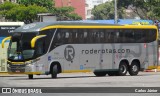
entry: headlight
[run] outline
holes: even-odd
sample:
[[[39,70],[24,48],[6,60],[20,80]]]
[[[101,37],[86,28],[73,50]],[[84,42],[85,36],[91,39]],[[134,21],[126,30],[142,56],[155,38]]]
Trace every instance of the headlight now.
[[[26,65],[31,64],[33,63],[31,59],[30,61],[26,61],[25,63]]]
[[[37,59],[30,60],[25,62],[26,65],[30,64],[33,65],[34,64],[39,60],[41,59],[39,58]]]

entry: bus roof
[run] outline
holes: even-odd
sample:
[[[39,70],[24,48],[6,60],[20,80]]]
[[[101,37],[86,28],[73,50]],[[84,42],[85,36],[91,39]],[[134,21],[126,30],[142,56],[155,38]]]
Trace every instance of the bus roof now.
[[[108,24],[100,23],[90,22],[74,21],[56,21],[54,22],[40,22],[28,24],[18,28],[13,31],[16,32],[36,32],[49,29],[58,28],[115,28],[113,29],[120,28],[139,28],[143,29],[141,28],[146,29],[151,28],[156,29],[156,26],[152,25],[122,25]]]

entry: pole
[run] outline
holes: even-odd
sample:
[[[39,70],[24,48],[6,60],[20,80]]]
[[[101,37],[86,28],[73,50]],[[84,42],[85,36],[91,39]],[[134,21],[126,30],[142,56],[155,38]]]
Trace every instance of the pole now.
[[[117,0],[115,0],[114,6],[115,10],[114,9],[115,13],[115,19],[114,23],[117,24],[117,17],[118,19],[117,14]]]

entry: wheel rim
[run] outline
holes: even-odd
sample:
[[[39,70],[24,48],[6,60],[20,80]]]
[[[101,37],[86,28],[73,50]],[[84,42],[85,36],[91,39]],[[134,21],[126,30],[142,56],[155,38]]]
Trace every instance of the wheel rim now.
[[[139,68],[135,65],[133,65],[132,68],[133,72],[136,72],[138,69]]]
[[[126,73],[127,70],[125,65],[123,65],[120,67],[120,71],[123,73]]]

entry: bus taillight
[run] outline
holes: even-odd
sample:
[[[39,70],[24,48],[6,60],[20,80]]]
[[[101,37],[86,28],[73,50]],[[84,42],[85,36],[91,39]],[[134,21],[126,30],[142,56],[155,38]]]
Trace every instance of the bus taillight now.
[[[144,47],[145,49],[147,46],[145,42]]]

